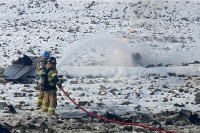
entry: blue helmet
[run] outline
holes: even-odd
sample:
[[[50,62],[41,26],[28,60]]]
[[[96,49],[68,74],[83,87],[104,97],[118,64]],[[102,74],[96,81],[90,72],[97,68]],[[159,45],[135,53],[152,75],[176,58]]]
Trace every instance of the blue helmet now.
[[[45,51],[42,56],[42,58],[46,58],[49,59],[50,57],[50,56],[49,52]]]

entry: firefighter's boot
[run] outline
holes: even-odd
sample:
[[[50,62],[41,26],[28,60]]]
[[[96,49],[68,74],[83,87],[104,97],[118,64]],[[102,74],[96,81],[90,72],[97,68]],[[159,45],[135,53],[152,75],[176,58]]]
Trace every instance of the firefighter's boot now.
[[[48,112],[48,107],[43,105],[42,110],[42,112]]]
[[[55,115],[55,111],[49,111],[49,115]]]
[[[42,104],[42,102],[37,102],[37,103],[36,107],[41,108]]]
[[[49,114],[50,115],[55,115],[55,108],[54,107],[50,107],[48,108]]]

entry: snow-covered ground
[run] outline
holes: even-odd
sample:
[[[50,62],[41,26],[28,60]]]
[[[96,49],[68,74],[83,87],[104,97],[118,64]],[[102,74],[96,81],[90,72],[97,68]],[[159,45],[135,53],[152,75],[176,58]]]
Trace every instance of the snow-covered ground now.
[[[40,56],[45,50],[51,52],[51,55],[57,57],[59,74],[62,75],[64,80],[63,87],[77,103],[89,111],[94,112],[100,115],[107,112],[118,115],[157,114],[168,111],[177,112],[184,110],[199,113],[200,108],[199,104],[200,96],[199,90],[200,80],[200,66],[198,62],[200,57],[200,50],[199,39],[200,35],[199,20],[200,2],[193,0],[128,0],[124,1],[120,0],[113,1],[105,0],[40,0],[0,0],[0,70],[6,68],[13,61],[25,54],[31,56]],[[38,91],[35,83],[29,84],[6,82],[2,80],[0,86],[0,124],[6,126],[5,122],[13,126],[12,131],[19,132],[23,131],[17,128],[20,122],[24,123],[24,119],[29,119],[25,123],[37,118],[51,123],[52,119],[35,108]],[[86,116],[86,114],[75,107],[59,89],[58,91],[58,106],[56,112],[62,119],[66,118],[68,119]],[[174,120],[171,127],[164,126],[161,121],[162,128],[169,130],[188,132],[200,132],[199,128],[192,125],[192,128],[187,130],[189,123],[181,124]],[[141,63],[137,63],[131,56],[136,53],[140,53],[141,57]],[[13,106],[17,113],[9,112],[10,107],[9,105]],[[130,132],[147,132],[145,131],[139,131],[133,128]],[[106,132],[106,130],[94,129],[98,132]],[[113,132],[129,131],[119,129]],[[89,132],[93,132],[94,128],[90,128]],[[66,130],[60,127],[59,131]],[[55,126],[52,130],[59,128]],[[84,132],[81,130],[73,132]],[[31,128],[26,132],[31,132]]]

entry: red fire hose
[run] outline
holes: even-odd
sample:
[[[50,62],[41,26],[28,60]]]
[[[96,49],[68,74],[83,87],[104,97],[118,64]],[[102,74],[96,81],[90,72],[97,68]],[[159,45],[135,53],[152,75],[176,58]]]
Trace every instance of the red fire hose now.
[[[168,133],[179,133],[177,132],[164,130],[156,128],[143,125],[132,123],[122,122],[118,121],[110,120],[106,118],[101,117],[97,115],[91,113],[81,107],[71,98],[69,96],[63,89],[64,88],[60,88],[65,95],[74,103],[77,107],[85,112],[90,115],[103,120],[113,123],[116,123],[126,125],[130,125],[137,126],[149,129],[156,131],[160,131]]]

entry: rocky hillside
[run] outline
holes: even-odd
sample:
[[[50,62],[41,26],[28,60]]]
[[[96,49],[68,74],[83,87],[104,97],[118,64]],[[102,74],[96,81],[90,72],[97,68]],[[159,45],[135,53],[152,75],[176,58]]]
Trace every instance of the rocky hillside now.
[[[80,49],[89,49],[89,56],[82,56],[82,53],[74,54],[72,60],[73,65],[60,67],[63,82],[63,87],[77,103],[87,110],[96,114],[112,120],[142,124],[161,129],[184,133],[196,133],[200,132],[199,123],[200,98],[199,87],[200,83],[199,58],[199,16],[198,12],[200,7],[200,1],[184,0],[180,1],[176,0],[128,0],[125,2],[121,0],[114,1],[102,0],[87,1],[79,0],[12,0],[0,1],[0,74],[11,62],[24,54],[29,55],[40,56],[45,50],[50,51],[53,56],[57,57],[58,61],[66,57],[66,51],[70,53],[74,49],[71,49],[78,41],[81,42],[96,35],[110,33],[130,48],[131,53],[136,49],[147,57],[146,60],[155,59],[157,65],[150,64],[146,66],[131,67],[123,66],[99,66],[92,61],[89,66],[85,65],[91,60],[92,55],[98,55],[101,48],[95,49],[96,44],[91,47],[92,43]],[[0,132],[9,132],[20,133],[25,132],[32,133],[39,132],[51,133],[72,132],[92,132],[96,133],[117,132],[139,132],[137,133],[155,132],[143,128],[109,123],[92,117],[83,112],[70,102],[62,92],[58,89],[58,105],[55,116],[51,116],[41,112],[41,109],[35,107],[37,96],[39,92],[36,88],[36,83],[6,81],[1,77],[0,82]],[[163,59],[168,59],[167,65],[162,65],[156,59]],[[78,65],[75,63],[76,59],[82,60]],[[95,59],[105,56],[102,54]]]
[[[40,1],[36,0],[18,0],[14,1],[1,1],[0,4],[1,9],[0,10],[1,14],[0,19],[1,28],[0,33],[0,57],[2,61],[2,66],[5,66],[22,54],[35,55],[40,55],[45,50],[51,51],[53,55],[60,57],[66,45],[68,45],[75,41],[87,38],[94,34],[103,33],[111,33],[114,35],[118,35],[123,41],[127,41],[130,46],[134,48],[141,48],[149,54],[155,55],[166,56],[172,55],[178,51],[187,52],[191,50],[191,48],[198,49],[199,31],[199,17],[197,13],[200,7],[199,3],[196,1],[174,1],[170,0],[166,1],[153,1],[138,0],[133,2],[129,1],[125,2],[115,1],[111,2],[98,0],[92,1],[81,1],[79,0],[75,1],[49,0],[44,0]]]

